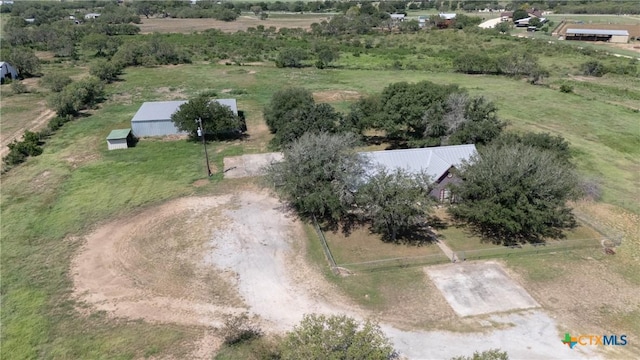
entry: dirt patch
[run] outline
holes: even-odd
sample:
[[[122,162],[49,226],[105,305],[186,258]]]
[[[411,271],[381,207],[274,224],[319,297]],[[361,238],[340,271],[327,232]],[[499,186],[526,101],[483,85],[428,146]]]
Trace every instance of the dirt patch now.
[[[320,15],[316,16],[304,15],[306,16],[277,17],[261,20],[255,17],[245,16],[240,17],[235,21],[227,22],[211,19],[184,19],[160,18],[142,19],[142,23],[138,25],[142,34],[152,33],[156,32],[163,33],[186,33],[199,32],[211,29],[216,29],[225,32],[230,32],[245,31],[250,27],[256,27],[262,24],[265,28],[274,27],[278,29],[285,27],[288,28],[300,28],[309,29],[312,23],[319,23],[323,20],[327,20],[329,15]]]
[[[224,163],[224,178],[238,178],[258,176],[263,175],[266,167],[273,163],[281,161],[283,156],[281,153],[266,153],[262,154],[254,154],[230,157],[225,157],[223,161]]]
[[[87,236],[85,245],[73,264],[74,293],[80,299],[115,316],[163,322],[173,322],[183,324],[220,325],[221,314],[234,314],[246,310],[239,297],[229,284],[231,274],[219,273],[193,259],[202,253],[210,232],[207,225],[222,220],[217,217],[221,207],[231,200],[229,196],[214,198],[184,198],[102,226]]]
[[[75,169],[83,165],[99,159],[100,156],[97,154],[89,153],[86,153],[82,154],[78,154],[74,155],[64,158],[69,164],[73,169]]]
[[[159,87],[154,91],[159,95],[159,99],[156,101],[167,100],[181,100],[188,99],[188,96],[184,92],[184,88],[175,89],[168,87]]]
[[[317,102],[322,102],[326,103],[346,101],[351,101],[359,99],[361,96],[357,91],[338,90],[334,91],[322,91],[313,93],[314,100]]]
[[[201,180],[196,180],[193,184],[194,187],[200,187],[205,186],[209,184],[209,180],[205,179],[199,179]]]

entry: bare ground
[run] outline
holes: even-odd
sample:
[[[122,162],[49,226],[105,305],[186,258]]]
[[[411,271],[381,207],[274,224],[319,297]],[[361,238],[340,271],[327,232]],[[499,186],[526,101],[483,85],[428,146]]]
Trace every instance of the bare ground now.
[[[305,313],[343,313],[359,318],[373,317],[385,321],[408,316],[411,312],[452,311],[438,306],[417,301],[407,308],[400,301],[397,308],[405,309],[404,314],[375,314],[361,310],[322,277],[317,269],[308,264],[302,256],[306,240],[300,223],[283,210],[277,200],[264,191],[239,191],[232,195],[182,198],[100,226],[86,237],[84,246],[74,261],[72,271],[76,297],[87,304],[89,311],[102,309],[113,316],[157,322],[204,326],[207,330],[202,338],[194,340],[193,358],[209,358],[219,343],[214,331],[227,315],[248,311],[257,318],[264,331],[281,333],[297,323]],[[491,315],[486,332],[463,334],[445,331],[405,331],[387,323],[381,324],[400,352],[410,358],[442,358],[470,354],[477,350],[500,347],[516,357],[539,358],[567,358],[594,354],[585,351],[566,352],[559,340],[556,322],[540,311]],[[428,283],[426,287],[435,291],[433,284]],[[536,339],[530,339],[532,330]]]
[[[142,23],[138,25],[143,34],[156,32],[165,33],[186,33],[197,32],[212,29],[217,29],[226,32],[246,31],[250,27],[256,27],[262,24],[265,28],[274,27],[277,29],[284,28],[301,28],[308,29],[312,23],[328,19],[329,15],[319,15],[313,16],[277,18],[261,20],[253,16],[241,16],[236,21],[228,22],[211,19],[190,19],[158,18],[142,19]]]

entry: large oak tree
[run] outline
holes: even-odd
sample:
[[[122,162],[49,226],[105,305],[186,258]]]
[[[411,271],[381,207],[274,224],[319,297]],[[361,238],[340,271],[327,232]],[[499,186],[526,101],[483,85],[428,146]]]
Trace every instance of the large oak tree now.
[[[336,222],[345,216],[354,202],[354,193],[361,182],[365,173],[366,159],[355,152],[354,147],[357,142],[356,136],[349,134],[331,134],[324,132],[318,133],[306,133],[289,145],[284,151],[284,162],[272,164],[268,171],[268,178],[275,186],[282,199],[286,201],[303,217],[310,217],[315,216],[321,220]]]
[[[197,130],[199,126],[196,120],[201,119],[204,130],[207,134],[219,135],[223,133],[241,133],[243,129],[243,125],[241,120],[228,106],[220,104],[205,96],[199,96],[178,107],[180,108],[173,114],[171,118],[175,125],[179,130],[189,132],[192,137],[197,137]]]
[[[571,166],[552,152],[521,144],[504,145],[494,144],[481,149],[480,154],[460,168],[460,176],[464,181],[453,189],[460,202],[448,209],[455,218],[466,222],[480,235],[497,243],[512,244],[523,242],[539,242],[549,238],[563,238],[563,230],[573,228],[577,224],[567,202],[578,195],[578,179]]]

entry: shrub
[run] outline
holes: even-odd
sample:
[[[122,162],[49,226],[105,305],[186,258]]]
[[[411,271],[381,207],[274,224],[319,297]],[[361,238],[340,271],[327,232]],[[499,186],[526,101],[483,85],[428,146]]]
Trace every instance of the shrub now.
[[[225,345],[234,345],[261,337],[263,334],[261,329],[254,325],[250,324],[247,313],[243,313],[240,315],[227,317],[222,331]]]
[[[90,66],[90,74],[95,76],[101,80],[107,82],[111,82],[117,79],[118,75],[120,75],[124,66],[120,62],[109,61],[102,59],[100,59]]]
[[[570,85],[564,84],[563,83],[560,87],[560,92],[567,93],[572,93],[574,89],[574,87]]]
[[[599,77],[603,76],[606,72],[605,65],[600,62],[595,60],[591,60],[581,65],[581,70],[584,75],[588,76],[592,76]]]
[[[54,73],[48,74],[42,77],[39,82],[41,86],[49,89],[54,92],[59,92],[63,90],[65,86],[66,86],[72,82],[70,77]]]
[[[68,85],[61,92],[53,94],[49,100],[50,107],[54,109],[60,117],[64,117],[68,115],[76,115],[81,110],[92,107],[96,104],[101,101],[104,93],[104,85],[100,80],[94,77],[90,77]]]
[[[16,80],[14,80],[11,84],[12,91],[16,94],[20,94],[28,92],[26,85],[20,81]]]
[[[7,145],[10,150],[9,154],[3,159],[4,163],[8,165],[16,165],[25,161],[28,156],[37,156],[41,154],[43,150],[40,146],[40,134],[25,130],[22,141],[15,140]]]
[[[302,60],[307,60],[307,53],[303,49],[291,47],[283,49],[278,55],[277,59],[275,61],[276,66],[280,68],[285,67],[302,67]]]

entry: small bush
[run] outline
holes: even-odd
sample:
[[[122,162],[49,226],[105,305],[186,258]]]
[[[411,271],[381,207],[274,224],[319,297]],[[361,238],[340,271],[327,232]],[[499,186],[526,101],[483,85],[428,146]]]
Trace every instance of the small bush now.
[[[222,331],[225,345],[233,345],[258,338],[260,338],[263,334],[261,329],[249,323],[249,319],[247,313],[236,316],[230,316],[226,319]]]
[[[573,86],[565,84],[562,84],[560,87],[560,92],[567,93],[572,93],[574,89]]]
[[[11,84],[12,91],[16,94],[18,94],[27,93],[28,91],[27,87],[20,81],[14,80]]]
[[[205,90],[201,92],[200,91],[199,96],[214,98],[217,96],[217,92],[214,90]]]
[[[247,91],[243,89],[234,89],[230,91],[229,94],[236,95],[242,95],[247,94]]]
[[[44,87],[49,89],[54,92],[59,92],[63,90],[65,86],[71,83],[72,81],[70,77],[57,74],[53,73],[54,74],[48,74],[44,76],[40,79],[40,85]]]
[[[600,77],[604,75],[606,72],[605,66],[601,62],[594,60],[585,63],[581,65],[581,70],[583,74],[583,75],[590,76]]]
[[[5,164],[12,166],[24,162],[28,156],[37,156],[41,154],[43,150],[40,146],[40,134],[26,130],[24,133],[22,141],[14,140],[12,143],[8,144],[10,151],[8,155],[3,160]]]

